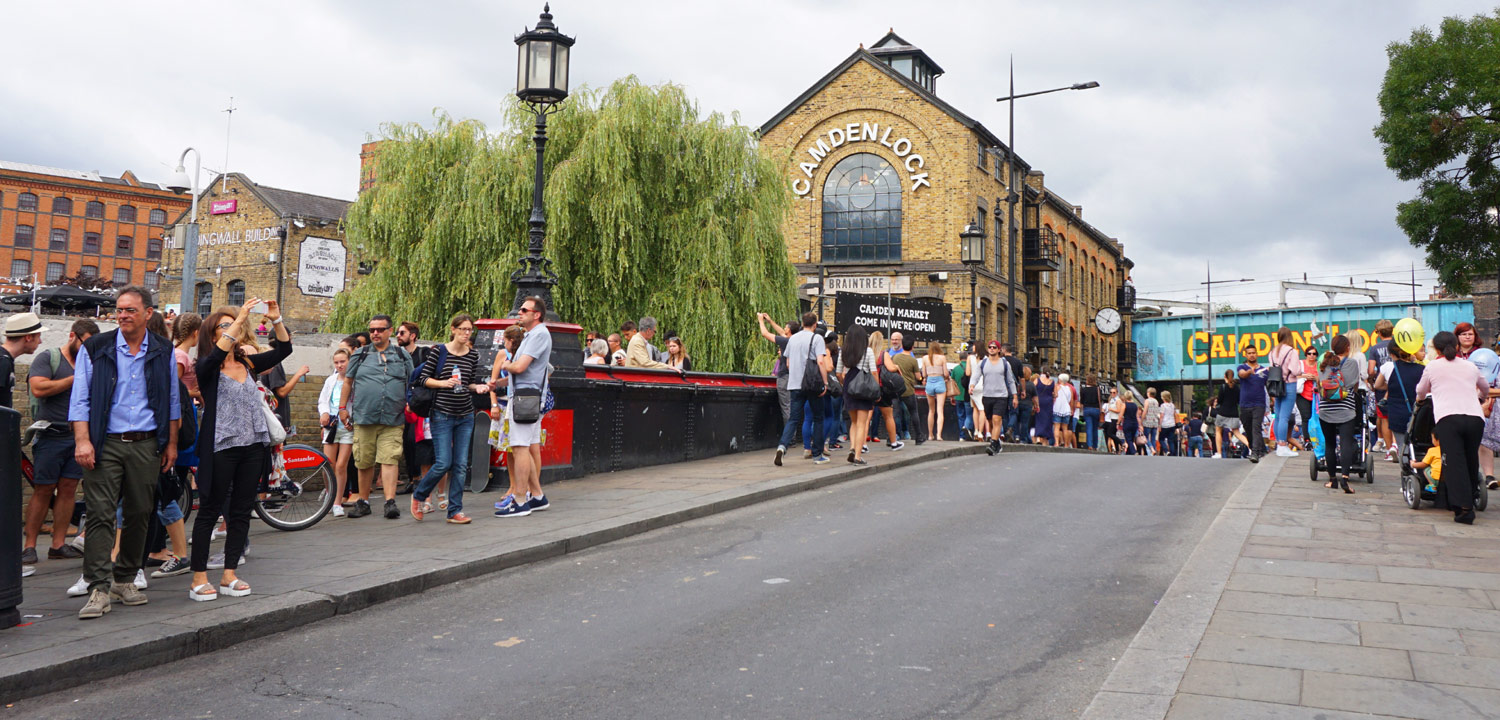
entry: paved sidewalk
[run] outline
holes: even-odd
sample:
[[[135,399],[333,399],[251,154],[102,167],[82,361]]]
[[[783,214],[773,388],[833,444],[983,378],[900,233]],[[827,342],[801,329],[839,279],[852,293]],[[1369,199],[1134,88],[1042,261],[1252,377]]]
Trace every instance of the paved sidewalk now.
[[[1263,484],[1264,500],[1252,511],[1232,500],[1124,656],[1084,717],[1186,720],[1196,718],[1253,718],[1346,720],[1352,718],[1500,718],[1500,527],[1500,507],[1481,514],[1473,527],[1454,523],[1450,511],[1407,509],[1400,493],[1397,465],[1379,462],[1375,484],[1356,483],[1351,496],[1308,480],[1307,456],[1274,463],[1277,470],[1252,473],[1240,490],[1251,500]],[[1233,552],[1225,554],[1233,528],[1241,534]]]
[[[665,526],[832,484],[933,460],[983,452],[979,443],[936,442],[895,452],[873,447],[866,467],[849,466],[842,457],[818,467],[794,453],[777,469],[768,450],[563,481],[545,487],[553,509],[522,518],[498,519],[490,515],[500,492],[465,494],[466,511],[475,519],[469,526],[446,525],[441,511],[418,523],[408,513],[410,496],[399,496],[403,517],[393,522],[377,514],[358,519],[327,519],[302,532],[279,532],[253,521],[248,562],[241,566],[241,577],[254,586],[253,596],[198,603],[186,597],[191,575],[152,580],[146,606],[125,607],[118,604],[102,619],[81,621],[75,617],[85,598],[66,598],[64,590],[81,576],[80,561],[42,561],[35,575],[24,580],[23,626],[0,631],[0,704],[206,652],[438,586],[561,555]]]

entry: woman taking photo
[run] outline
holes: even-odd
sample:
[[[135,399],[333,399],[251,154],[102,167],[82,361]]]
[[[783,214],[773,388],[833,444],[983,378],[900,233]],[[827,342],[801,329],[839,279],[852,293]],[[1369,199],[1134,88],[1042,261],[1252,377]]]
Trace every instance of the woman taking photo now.
[[[1351,357],[1351,343],[1346,336],[1338,335],[1333,338],[1330,352],[1326,353],[1319,365],[1318,386],[1320,394],[1318,412],[1325,443],[1324,455],[1331,480],[1324,486],[1330,488],[1341,487],[1346,494],[1354,493],[1348,482],[1359,451],[1356,438],[1358,426],[1354,396],[1364,369],[1356,358]]]
[[[269,470],[270,422],[277,422],[267,410],[267,400],[254,376],[272,368],[291,354],[292,346],[276,300],[267,300],[263,316],[275,327],[271,351],[248,356],[242,346],[248,336],[247,323],[252,309],[264,301],[252,297],[240,309],[224,308],[210,314],[203,323],[195,371],[204,404],[197,445],[200,464],[197,479],[202,509],[195,519],[191,555],[192,578],[189,598],[195,601],[212,601],[222,594],[238,597],[251,594],[251,586],[237,577],[236,569],[247,543],[250,515],[260,480]],[[207,564],[219,507],[224,509],[227,526],[223,572],[217,590],[207,582]]]
[[[842,363],[845,368],[843,382],[846,390],[860,374],[875,374],[875,357],[870,348],[869,338],[864,328],[854,324],[846,333],[843,346]],[[873,402],[852,397],[845,392],[845,406],[849,413],[851,426],[850,447],[847,462],[856,465],[869,464],[861,457],[867,448],[864,435],[870,426],[870,420],[875,406]]]
[[[927,426],[930,440],[942,440],[945,419],[946,391],[948,373],[944,345],[940,342],[934,341],[929,344],[928,354],[922,360],[921,367],[924,377],[924,389],[928,401]]]
[[[1455,522],[1472,524],[1475,518],[1473,507],[1479,484],[1478,454],[1484,427],[1481,405],[1489,396],[1489,387],[1474,364],[1459,357],[1460,341],[1455,334],[1444,331],[1437,334],[1431,341],[1437,356],[1430,359],[1416,389],[1418,399],[1431,395],[1436,423],[1433,433],[1442,448],[1442,481],[1438,499],[1439,507],[1453,510]]]
[[[327,378],[319,396],[317,405],[320,416],[320,425],[323,429],[323,452],[332,465],[336,484],[336,501],[330,512],[333,517],[346,517],[342,502],[346,494],[348,465],[352,453],[353,435],[352,422],[340,421],[335,410],[339,407],[350,352],[340,347],[332,356],[332,364],[335,372]]]
[[[1277,346],[1272,349],[1268,360],[1271,366],[1270,372],[1279,372],[1284,381],[1282,397],[1272,399],[1275,424],[1274,431],[1277,444],[1276,453],[1278,457],[1295,457],[1299,454],[1290,448],[1288,440],[1292,426],[1292,421],[1297,398],[1296,388],[1298,381],[1303,375],[1303,365],[1293,344],[1293,333],[1288,327],[1280,327],[1277,332]]]
[[[450,475],[447,485],[447,523],[467,524],[472,520],[462,512],[463,493],[468,479],[474,421],[474,399],[476,395],[490,393],[490,385],[478,381],[477,366],[478,355],[471,343],[474,325],[470,315],[460,313],[452,318],[450,325],[450,341],[429,353],[418,374],[418,382],[436,391],[429,418],[433,437],[434,463],[417,484],[411,499],[411,514],[418,522],[424,518],[424,504],[441,478]]]

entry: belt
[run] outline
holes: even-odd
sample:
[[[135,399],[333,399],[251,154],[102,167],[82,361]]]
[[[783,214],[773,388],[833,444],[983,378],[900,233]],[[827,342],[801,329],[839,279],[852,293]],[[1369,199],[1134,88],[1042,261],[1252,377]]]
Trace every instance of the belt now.
[[[105,437],[129,443],[144,441],[150,439],[155,439],[157,434],[155,431],[132,431],[121,433],[108,433]]]

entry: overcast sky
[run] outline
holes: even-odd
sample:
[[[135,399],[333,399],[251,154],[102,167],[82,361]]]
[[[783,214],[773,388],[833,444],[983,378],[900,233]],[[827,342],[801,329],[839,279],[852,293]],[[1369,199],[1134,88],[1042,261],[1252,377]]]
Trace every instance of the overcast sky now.
[[[1404,280],[1413,261],[1420,279],[1434,277],[1394,223],[1395,205],[1415,193],[1387,170],[1370,129],[1378,122],[1377,92],[1386,66],[1385,47],[1419,26],[1493,10],[1487,2],[1060,2],[714,1],[558,0],[552,9],[561,31],[575,37],[572,82],[602,85],[631,72],[649,83],[680,83],[708,110],[739,113],[743,124],[759,126],[863,43],[869,46],[891,28],[929,53],[947,72],[938,81],[939,95],[1005,138],[1006,61],[1015,53],[1018,93],[1095,79],[1103,87],[1021,100],[1016,111],[1016,148],[1064,199],[1085,207],[1085,219],[1125,243],[1142,295],[1192,300],[1211,260],[1218,278],[1251,277],[1256,285],[1218,287],[1214,296],[1247,308],[1275,303],[1275,280],[1307,275],[1322,281]],[[262,184],[352,199],[357,189],[358,145],[384,121],[430,122],[434,108],[496,124],[501,97],[514,90],[515,35],[536,22],[541,2],[258,1],[14,3],[6,8],[8,70],[0,74],[0,159],[117,175],[129,168],[148,181],[165,181],[182,147],[197,146],[208,169],[225,167],[225,112],[232,95],[236,109],[227,165]],[[1386,299],[1410,298],[1408,287],[1382,286]],[[1293,304],[1319,303],[1323,295],[1300,293]]]

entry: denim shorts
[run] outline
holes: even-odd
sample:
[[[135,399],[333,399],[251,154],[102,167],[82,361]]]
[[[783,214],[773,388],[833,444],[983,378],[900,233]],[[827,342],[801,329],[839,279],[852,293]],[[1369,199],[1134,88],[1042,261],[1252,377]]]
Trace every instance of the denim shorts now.
[[[33,485],[47,485],[56,484],[60,478],[80,479],[84,473],[77,463],[74,456],[75,446],[73,435],[69,432],[57,432],[45,431],[37,435],[32,448],[34,470]]]
[[[1072,421],[1072,416],[1069,414],[1055,414],[1054,412],[1053,420],[1055,424],[1069,425]]]
[[[173,500],[156,510],[158,520],[164,525],[170,525],[183,519],[184,515],[177,501]],[[115,527],[118,529],[123,528],[124,523],[122,506],[117,506],[116,511],[116,523]]]

